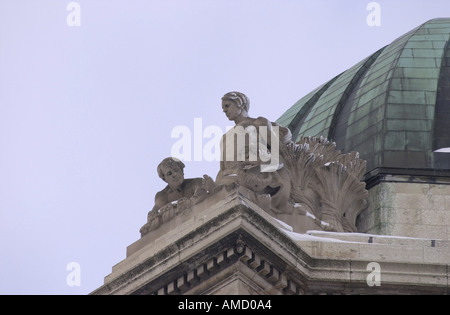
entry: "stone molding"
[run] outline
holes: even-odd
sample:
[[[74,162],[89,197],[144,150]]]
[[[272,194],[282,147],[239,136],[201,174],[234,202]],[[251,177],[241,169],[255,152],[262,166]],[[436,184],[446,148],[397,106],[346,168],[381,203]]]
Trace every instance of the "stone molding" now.
[[[152,295],[185,294],[190,291],[195,291],[196,287],[204,281],[211,278],[219,272],[239,262],[243,264],[251,270],[251,272],[258,275],[276,289],[287,294],[297,294],[300,290],[300,286],[290,279],[284,274],[258,254],[251,250],[249,246],[242,240],[242,233],[236,242],[235,246],[229,248],[214,257],[211,257],[205,262],[166,284],[159,289],[149,294]]]

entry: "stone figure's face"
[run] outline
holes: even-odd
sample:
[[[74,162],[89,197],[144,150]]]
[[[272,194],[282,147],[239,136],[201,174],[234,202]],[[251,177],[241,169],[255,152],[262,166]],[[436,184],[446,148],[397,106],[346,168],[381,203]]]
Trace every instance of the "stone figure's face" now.
[[[241,115],[242,109],[238,106],[236,102],[231,100],[225,99],[226,100],[222,100],[222,107],[223,111],[226,115],[229,120],[234,120]]]
[[[167,182],[170,187],[175,188],[176,188],[180,187],[184,180],[184,176],[182,171],[178,166],[174,165],[163,165],[162,164],[161,169],[163,173],[163,180]]]

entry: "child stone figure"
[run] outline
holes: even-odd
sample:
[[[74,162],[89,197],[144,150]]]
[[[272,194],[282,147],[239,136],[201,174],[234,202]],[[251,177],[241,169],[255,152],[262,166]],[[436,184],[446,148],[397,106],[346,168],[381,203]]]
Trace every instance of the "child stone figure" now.
[[[207,195],[214,185],[212,179],[208,176],[204,174],[204,178],[194,178],[184,179],[184,163],[178,159],[171,157],[167,157],[157,166],[157,171],[160,178],[167,183],[166,187],[155,195],[155,204],[152,210],[157,210],[172,202],[177,201],[177,208],[187,208],[202,200],[205,195]]]
[[[171,157],[167,157],[157,166],[157,171],[160,178],[168,185],[156,194],[154,207],[149,212],[147,218],[147,222],[140,230],[142,236],[157,228],[166,221],[169,220],[178,213],[185,210],[202,201],[215,192],[217,188],[212,178],[205,174],[202,178],[193,178],[185,179],[183,170],[185,166],[183,162],[178,159]]]

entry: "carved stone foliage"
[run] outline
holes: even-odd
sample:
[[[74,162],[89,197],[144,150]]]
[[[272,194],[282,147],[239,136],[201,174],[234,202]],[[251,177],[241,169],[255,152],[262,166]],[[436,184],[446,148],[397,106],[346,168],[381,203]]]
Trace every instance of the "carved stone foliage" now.
[[[365,183],[361,181],[365,172],[366,162],[360,159],[357,152],[343,154],[336,148],[336,144],[322,137],[302,137],[297,143],[291,142],[285,145],[280,145],[280,155],[284,166],[281,177],[280,171],[272,173],[260,173],[256,167],[238,173],[239,183],[257,194],[253,201],[269,212],[275,215],[283,213],[294,214],[302,214],[309,213],[322,223],[323,228],[330,231],[345,232],[357,232],[355,224],[357,216],[367,207],[368,192],[365,188]],[[259,197],[264,194],[266,198]],[[281,196],[279,191],[284,192]]]
[[[285,164],[290,171],[292,188],[291,196],[291,202],[305,206],[309,212],[321,220],[328,223],[328,230],[342,232],[356,232],[355,222],[357,217],[367,206],[368,192],[365,188],[365,183],[361,181],[366,167],[366,162],[360,159],[357,152],[343,154],[337,149],[335,144],[322,137],[302,137],[296,144],[292,144],[283,147],[281,154],[284,158]]]

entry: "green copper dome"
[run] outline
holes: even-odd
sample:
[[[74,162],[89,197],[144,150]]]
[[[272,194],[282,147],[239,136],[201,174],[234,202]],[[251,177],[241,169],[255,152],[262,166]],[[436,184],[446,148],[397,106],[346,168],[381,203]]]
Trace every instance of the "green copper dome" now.
[[[416,170],[412,175],[420,175],[421,171],[429,173],[439,170],[447,174],[450,169],[450,153],[440,153],[450,149],[450,17],[431,20],[402,36],[302,98],[283,114],[277,121],[281,125],[289,128],[292,132],[294,139],[304,136],[323,136],[336,143],[337,148],[345,152],[358,151],[361,158],[367,160],[367,173],[377,169]]]

